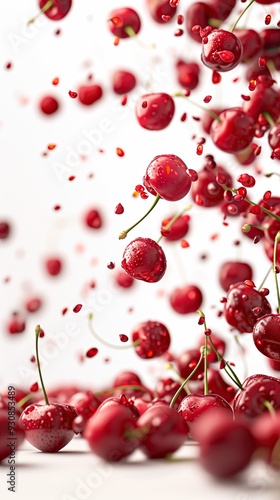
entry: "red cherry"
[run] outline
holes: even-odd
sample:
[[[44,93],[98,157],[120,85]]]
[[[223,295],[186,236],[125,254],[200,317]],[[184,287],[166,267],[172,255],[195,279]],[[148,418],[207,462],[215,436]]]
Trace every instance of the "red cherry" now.
[[[54,257],[52,258],[48,258],[45,262],[45,266],[48,273],[52,276],[56,276],[61,273],[62,267],[62,261],[59,259]]]
[[[73,420],[77,417],[77,413],[74,407],[66,404],[53,403],[53,404],[44,405],[36,404],[29,405],[21,414],[20,421],[25,431],[26,439],[36,448],[44,452],[57,452],[68,444],[74,436],[74,432],[72,429]]]
[[[215,145],[220,149],[225,152],[234,154],[244,149],[249,146],[254,136],[255,131],[254,128],[254,119],[240,108],[229,108],[221,112],[218,116],[220,121],[214,120],[211,126],[210,134]]]
[[[17,414],[12,411],[13,406],[10,399],[7,403],[7,407],[1,407],[0,412],[0,462],[14,453],[21,445],[25,438],[25,434],[22,426],[20,422]],[[8,408],[8,404],[10,404],[10,409]]]
[[[140,30],[141,26],[141,22],[139,16],[135,10],[131,8],[125,7],[123,8],[118,8],[111,11],[108,17],[109,21],[108,25],[110,30],[113,34],[115,36],[119,38],[127,38],[130,36],[127,31],[131,28],[136,35]]]
[[[134,278],[133,278],[126,273],[123,269],[119,269],[115,276],[115,278],[116,284],[122,288],[130,288],[135,282]]]
[[[209,19],[216,19],[216,12],[212,4],[203,2],[193,2],[188,6],[186,14],[186,27],[188,35],[193,39],[199,43],[201,43],[201,37],[199,32],[193,31],[193,26],[198,26],[202,28],[202,29],[209,25]]]
[[[247,280],[252,280],[253,276],[253,272],[252,268],[249,264],[245,262],[233,261],[228,261],[223,263],[220,267],[219,272],[219,282],[222,288],[227,292],[231,284]]]
[[[260,54],[262,47],[262,41],[259,33],[252,29],[235,29],[234,32],[240,41],[242,45],[243,49],[243,54],[240,62],[247,63],[252,59],[256,58]]]
[[[224,184],[231,186],[232,184],[232,178],[226,171],[223,167],[217,166],[214,170],[210,170],[210,169],[206,167],[202,170],[198,171],[198,180],[192,184],[191,193],[192,198],[195,203],[200,206],[205,208],[217,206],[223,201],[224,197],[224,190],[221,185],[217,181],[217,175],[222,174],[224,177]]]
[[[266,78],[259,76],[257,79],[256,87],[254,91],[250,93],[250,101],[244,101],[243,109],[247,116],[251,118],[256,122],[260,114],[267,111],[276,122],[280,115],[280,96],[276,90],[272,87],[274,80],[270,78]]]
[[[113,387],[116,387],[124,385],[142,385],[142,382],[140,378],[136,373],[128,371],[126,371],[119,373],[115,378],[113,383]]]
[[[176,64],[177,78],[178,82],[183,88],[187,88],[191,90],[195,89],[199,83],[199,78],[200,68],[198,64],[194,62],[186,62],[180,59]]]
[[[79,87],[78,92],[78,98],[81,103],[85,105],[91,105],[102,97],[103,93],[102,88],[100,85],[84,85]]]
[[[225,202],[220,205],[220,207],[223,213],[227,216],[233,217],[237,217],[241,214],[245,214],[248,210],[250,206],[250,205],[247,201],[243,200],[237,201],[233,199],[233,200],[229,202]]]
[[[214,30],[206,37],[202,38],[202,52],[201,59],[204,64],[211,69],[219,72],[223,72],[231,70],[238,65],[241,59],[243,51],[242,44],[236,35],[226,30],[218,29],[219,30]]]
[[[280,412],[279,410],[272,415],[268,413],[262,414],[255,419],[252,423],[253,424],[252,429],[255,439],[259,448],[266,451],[266,461],[272,465],[275,469],[279,469],[279,456],[277,452],[277,448],[279,447],[280,431]]]
[[[165,155],[156,156],[147,167],[144,180],[146,186],[148,185],[162,198],[169,201],[177,201],[183,198],[190,190],[192,182],[190,177],[187,172],[187,167],[183,161],[176,155],[169,154]]]
[[[165,229],[165,228],[169,223],[172,219],[172,217],[165,218],[162,222],[161,225],[161,233],[165,238],[168,241],[176,241],[180,240],[185,237],[188,232],[189,228],[190,215],[182,215],[174,222],[170,228],[171,229]]]
[[[4,221],[0,221],[0,240],[3,240],[8,238],[10,234],[10,230],[11,230],[10,224]]]
[[[177,9],[177,8],[170,5],[170,0],[146,0],[146,4],[149,11],[152,17],[157,23],[164,24],[165,22],[163,16],[167,16],[171,19],[176,15]]]
[[[175,381],[171,378],[167,378],[165,379],[160,379],[157,384],[156,389],[157,396],[162,400],[166,401],[169,405],[173,397],[181,385],[179,382]],[[177,410],[180,403],[184,398],[187,394],[185,390],[183,388],[179,394],[175,402],[174,407],[173,405],[174,410]]]
[[[143,238],[139,237],[128,244],[123,253],[123,259],[121,263],[122,268],[132,277],[136,279],[151,283],[159,281],[165,273],[166,269],[166,257],[161,247],[153,240],[149,238]]]
[[[94,208],[92,209],[91,209],[85,214],[84,221],[87,226],[92,229],[98,229],[102,227],[103,221],[102,217],[99,210]]]
[[[140,340],[140,344],[135,347],[135,351],[138,356],[144,359],[149,359],[162,356],[168,349],[171,341],[169,332],[165,325],[157,321],[152,321],[148,320],[148,321],[142,323],[133,329],[132,334],[132,339],[133,343]]]
[[[230,385],[225,381],[221,375],[219,370],[216,370],[212,368],[208,368],[208,386],[209,394],[217,394],[230,404],[231,404],[234,397],[237,391],[234,387]],[[200,388],[197,388],[197,393],[204,394],[204,385],[202,381]],[[201,373],[198,378],[202,380],[203,376]]]
[[[98,456],[108,461],[113,462],[119,461],[132,453],[139,446],[139,440],[132,437],[133,430],[136,429],[136,419],[131,410],[127,404],[122,404],[116,401],[109,404],[105,401],[87,423],[84,433],[84,437],[87,441],[92,451]]]
[[[193,436],[198,441],[200,449],[200,454],[199,461],[203,468],[210,474],[216,478],[228,478],[242,471],[249,463],[256,448],[256,443],[249,427],[243,422],[238,422],[234,420],[229,413],[217,408],[208,412],[200,418],[194,427]]]
[[[25,321],[23,317],[17,313],[14,313],[8,323],[7,328],[7,329],[10,334],[16,334],[21,333],[25,331],[26,325]]]
[[[113,74],[112,81],[113,85],[113,89],[116,94],[122,95],[126,94],[132,90],[136,85],[136,79],[134,75],[130,72],[123,70],[118,70]]]
[[[277,361],[279,360],[269,358],[268,361],[269,365],[272,369],[272,370],[276,371],[280,371],[280,361]]]
[[[40,102],[40,108],[43,113],[47,115],[50,115],[56,112],[59,108],[59,104],[56,98],[55,98],[51,96],[46,96],[42,98]]]
[[[43,13],[50,19],[55,21],[63,19],[68,13],[72,5],[72,0],[52,0],[53,5]],[[39,0],[39,5],[40,9],[44,9],[44,8],[48,2],[48,0]]]
[[[48,391],[48,396],[49,394],[50,399],[57,403],[68,403],[69,399],[73,396],[78,392],[81,390],[77,387],[78,386],[65,384],[61,386],[59,385]]]
[[[260,352],[267,357],[275,360],[280,361],[280,343],[279,339],[280,319],[280,314],[267,314],[258,320],[254,326],[253,331],[253,338],[255,345]]]
[[[193,426],[199,419],[203,415],[208,411],[214,408],[219,408],[223,409],[228,412],[232,415],[232,409],[228,403],[220,396],[216,394],[201,395],[197,394],[190,394],[183,399],[179,405],[178,412],[185,420],[189,427],[189,437],[193,438],[191,433]]]
[[[279,33],[279,29],[277,28],[267,28],[269,29],[264,29],[260,32],[260,36],[264,50],[271,51],[272,49],[276,49],[276,51],[279,47],[280,42]]]
[[[273,262],[274,249],[274,245],[269,239],[265,238],[263,240],[264,249],[267,255],[271,262]],[[276,265],[279,266],[280,266],[280,245],[278,242],[276,249]]]
[[[90,390],[86,391],[78,392],[69,399],[68,404],[74,407],[78,415],[76,418],[82,417],[82,424],[79,429],[79,433],[83,431],[87,421],[92,417],[101,403],[101,402]],[[77,430],[74,425],[72,429]],[[74,422],[75,424],[75,419]]]
[[[177,313],[182,314],[187,314],[196,312],[200,307],[203,300],[203,296],[201,290],[197,286],[193,285],[188,285],[176,288],[172,291],[170,295],[169,300],[171,306]]]
[[[25,304],[25,307],[28,312],[33,313],[37,312],[41,307],[42,306],[42,302],[40,298],[36,297],[35,297],[28,299]]]
[[[270,129],[268,137],[268,142],[272,150],[274,150],[280,148],[280,124],[276,124],[275,126]]]
[[[211,0],[211,5],[215,10],[215,18],[220,20],[223,21],[227,19],[227,18],[231,13],[236,4],[236,0],[227,0],[222,2],[219,0]]]
[[[201,354],[199,349],[188,349],[179,356],[176,361],[177,367],[181,377],[186,380],[197,365],[200,358]],[[195,373],[192,378],[192,380],[197,380],[204,370],[202,362]]]
[[[252,332],[254,326],[258,319],[266,314],[271,314],[271,306],[265,297],[257,290],[253,287],[241,282],[240,283],[232,284],[228,291],[227,300],[224,306],[224,315],[227,322],[234,327],[241,333]]]
[[[212,113],[216,114],[214,115],[219,115],[222,111],[222,109],[215,108],[207,108],[207,110],[203,111],[201,118],[200,124],[202,128],[205,133],[210,134],[211,126],[215,118],[214,117]],[[208,111],[209,109],[210,113]]]
[[[136,116],[139,123],[142,127],[148,130],[161,130],[167,127],[170,123],[174,115],[175,110],[175,106],[173,98],[169,95],[165,93],[152,93],[150,94],[146,94],[141,96],[136,105]]]
[[[238,390],[234,398],[233,403],[234,414],[237,419],[246,419],[250,421],[259,415],[268,411],[264,403],[267,401],[272,405],[275,410],[280,409],[280,379],[266,375],[258,374],[247,377],[243,384],[243,389]]]
[[[162,403],[159,402],[148,409],[137,421],[137,427],[143,430],[143,436],[141,440],[141,448],[145,455],[152,459],[162,458],[176,451],[186,441],[188,429],[187,425],[182,417],[173,409]]]

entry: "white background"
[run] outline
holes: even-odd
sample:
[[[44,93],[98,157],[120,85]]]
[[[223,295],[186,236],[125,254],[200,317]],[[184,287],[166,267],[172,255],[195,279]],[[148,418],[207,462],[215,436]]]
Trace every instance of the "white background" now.
[[[9,240],[0,242],[0,328],[1,338],[0,361],[0,390],[12,383],[28,388],[38,377],[29,360],[34,351],[34,327],[39,323],[46,333],[41,349],[46,385],[51,388],[63,383],[73,383],[95,390],[107,387],[121,370],[130,369],[138,372],[144,383],[153,386],[159,376],[169,376],[163,360],[141,361],[133,351],[113,351],[99,344],[88,331],[86,318],[89,310],[95,310],[95,329],[108,341],[118,343],[121,332],[128,335],[140,321],[160,320],[169,328],[172,338],[171,350],[175,355],[195,345],[202,332],[195,315],[179,316],[169,307],[168,296],[175,287],[188,283],[198,284],[204,292],[203,309],[206,313],[208,326],[228,342],[227,358],[234,361],[241,380],[246,374],[228,325],[217,313],[222,307],[219,301],[224,294],[218,283],[217,273],[222,262],[238,258],[250,262],[254,269],[256,285],[260,283],[270,264],[260,244],[256,245],[241,235],[241,222],[228,218],[229,226],[225,228],[220,210],[194,207],[191,212],[191,229],[187,237],[191,247],[183,250],[178,243],[161,242],[167,257],[168,269],[163,279],[157,284],[138,282],[129,290],[119,289],[114,282],[114,272],[107,269],[107,262],[114,261],[118,270],[126,243],[139,236],[158,239],[161,220],[191,202],[190,195],[176,204],[161,201],[153,213],[123,241],[118,241],[118,233],[137,220],[152,204],[152,196],[146,201],[132,197],[135,185],[141,183],[148,163],[158,154],[177,154],[191,168],[200,170],[204,158],[196,156],[196,142],[191,136],[202,137],[200,125],[191,118],[201,112],[182,98],[176,101],[176,114],[170,126],[159,133],[142,130],[135,119],[134,104],[143,92],[158,91],[173,92],[179,89],[173,69],[178,58],[200,61],[200,47],[185,36],[175,38],[176,22],[161,26],[150,20],[144,1],[136,0],[131,4],[140,14],[143,25],[138,40],[122,40],[116,48],[106,23],[110,9],[124,5],[119,1],[76,1],[65,20],[54,23],[43,17],[27,29],[26,22],[38,9],[35,1],[1,0],[1,37],[0,69],[1,73],[0,112],[0,218],[9,220],[13,228]],[[202,105],[205,95],[213,95],[211,106],[237,106],[242,104],[241,94],[248,94],[247,82],[243,79],[244,66],[240,66],[224,76],[220,85],[212,86],[210,69],[202,68],[201,86],[192,93],[192,98]],[[278,164],[270,160],[265,138],[258,141],[264,150],[255,165],[246,168],[238,166],[233,157],[217,150],[207,138],[203,154],[214,154],[217,162],[227,168],[235,180],[241,171],[256,175],[257,183],[251,194],[256,202],[267,188],[276,195],[279,190],[278,177],[267,179],[256,173],[259,166],[265,173],[277,169]],[[22,311],[25,300],[34,294],[42,297],[44,306],[38,313],[28,316],[26,332],[12,337],[7,333],[6,324],[13,311]],[[127,107],[120,106],[120,98],[112,93],[111,74],[121,68],[132,70],[138,78],[138,85],[129,97]],[[91,72],[94,76],[93,81],[102,85],[105,95],[99,102],[87,108],[69,97],[68,90],[76,91]],[[239,337],[248,354],[248,373],[271,373],[267,361],[255,348],[250,334]],[[43,116],[38,107],[39,98],[48,93],[56,95],[61,103],[60,112],[50,117]],[[42,262],[51,254],[61,255],[65,264],[64,272],[57,278],[48,277]],[[104,227],[98,231],[87,230],[83,222],[84,213],[91,207],[99,208],[104,218]],[[264,27],[265,13],[274,11],[255,4],[247,18],[248,27]],[[79,354],[84,354],[89,347],[99,347],[99,353],[95,358],[79,363]],[[270,275],[266,285],[271,288],[270,300],[275,311],[276,299],[273,280]],[[52,339],[63,335],[65,346],[55,347]],[[119,202],[125,207],[124,215],[116,215],[113,210]],[[45,157],[41,156],[50,142],[58,146]],[[86,286],[92,279],[97,283],[91,294],[85,293]],[[78,302],[83,304],[82,312],[75,314],[71,310]],[[126,155],[120,159],[116,154],[116,147],[122,147]],[[182,1],[179,13],[184,14],[189,1]],[[183,124],[179,118],[186,111],[189,119]],[[53,359],[47,359],[51,344],[54,350]],[[60,84],[54,88],[52,79],[59,76]],[[52,209],[57,203],[63,207],[58,213]],[[236,239],[243,240],[240,248],[233,245]],[[94,145],[87,138],[90,133],[96,138]],[[109,130],[105,134],[102,128],[105,119]],[[61,310],[68,306],[68,313],[62,317]],[[7,61],[12,63],[12,70],[5,69]],[[68,181],[69,174],[77,177],[72,183]],[[213,233],[219,233],[218,239],[211,241]],[[275,22],[280,18],[274,6]],[[60,37],[54,34],[57,28],[61,29]],[[201,261],[202,254],[207,254],[208,259]],[[237,9],[230,19],[236,19]],[[10,283],[3,282],[8,275]]]

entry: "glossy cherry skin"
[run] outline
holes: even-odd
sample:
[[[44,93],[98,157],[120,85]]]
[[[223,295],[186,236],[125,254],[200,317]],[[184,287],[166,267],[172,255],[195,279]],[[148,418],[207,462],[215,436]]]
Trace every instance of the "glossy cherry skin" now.
[[[263,457],[267,463],[271,464],[274,469],[279,469],[279,453],[280,431],[280,412],[279,410],[273,415],[266,413],[262,414],[253,421],[252,431],[255,437],[258,447],[261,448],[262,452],[265,450],[265,456]]]
[[[199,349],[188,349],[179,356],[176,361],[177,367],[181,377],[184,379],[188,378],[191,373],[197,365],[200,358],[201,354]],[[203,362],[202,362],[193,376],[191,380],[197,380],[204,370],[203,366]]]
[[[190,216],[186,215],[182,215],[174,222],[170,228],[171,229],[165,229],[165,228],[169,223],[172,219],[172,217],[168,217],[163,220],[161,224],[161,233],[165,238],[165,240],[170,241],[176,241],[180,240],[185,237],[188,232],[189,228],[189,226]]]
[[[279,372],[280,370],[280,361],[273,359],[269,358],[268,361],[270,368],[272,368],[272,370]]]
[[[229,413],[217,408],[208,412],[199,419],[193,430],[194,439],[198,441],[200,449],[199,461],[203,468],[211,475],[218,479],[229,478],[240,472],[248,466],[256,447],[255,439],[249,427],[245,422],[235,421]]]
[[[178,83],[184,88],[191,90],[195,89],[199,83],[199,78],[200,68],[198,64],[194,62],[187,62],[180,59],[176,64],[176,70]]]
[[[0,240],[3,240],[8,238],[10,234],[10,224],[4,221],[0,221]]]
[[[119,8],[112,10],[108,16],[109,21],[108,24],[110,30],[114,36],[124,39],[129,37],[129,35],[126,31],[126,28],[132,28],[132,29],[136,35],[139,32],[141,27],[141,22],[139,16],[135,10],[131,8],[126,7],[122,8]]]
[[[186,286],[175,288],[170,295],[169,300],[170,305],[177,313],[182,314],[188,314],[196,312],[200,307],[203,300],[203,296],[201,290],[197,286],[193,285],[186,285]]]
[[[237,391],[236,388],[228,384],[223,378],[220,371],[212,368],[208,368],[208,386],[209,394],[219,395],[221,397],[231,405],[234,397]],[[195,390],[199,394],[204,394],[203,373],[198,377],[201,381],[201,385]]]
[[[141,341],[140,344],[135,347],[135,351],[139,357],[145,359],[149,359],[161,356],[167,351],[170,345],[171,340],[169,332],[165,325],[157,321],[147,321],[140,324],[132,330],[132,341],[135,342],[139,340]]]
[[[191,29],[195,26],[200,26],[202,29],[209,25],[209,20],[216,18],[216,12],[213,7],[212,4],[204,2],[194,2],[189,5],[187,9],[185,19],[186,17],[186,29],[188,34],[191,38],[201,44],[201,38],[200,33],[196,33]]]
[[[57,452],[68,444],[73,438],[75,434],[72,428],[73,422],[77,415],[77,413],[74,407],[70,405],[57,403],[47,405],[33,404],[28,406],[22,413],[20,417],[20,421],[25,431],[26,440],[35,447],[43,452]]]
[[[256,226],[263,225],[263,222],[266,218],[266,213],[261,210],[259,214],[255,215],[250,212],[242,224],[243,225],[244,223],[258,225]],[[258,201],[258,205],[262,206],[272,211],[276,205],[280,204],[280,198],[276,196],[272,196],[266,203],[262,200]],[[252,239],[256,236],[263,238],[264,234],[263,230],[256,228],[252,227],[248,233],[242,233],[246,236]],[[271,222],[271,216],[265,221],[269,226]]]
[[[206,134],[210,134],[211,126],[215,118],[211,114],[206,111],[203,111],[201,115],[201,119],[200,124],[202,128],[202,129]],[[215,113],[215,115],[219,115],[223,110],[219,108],[208,108],[206,109],[213,112],[211,113]]]
[[[254,91],[250,93],[250,101],[244,101],[243,109],[247,116],[251,118],[256,121],[261,113],[268,112],[271,116],[274,121],[277,121],[280,115],[280,96],[276,90],[272,87],[274,80],[272,79],[259,76],[257,79],[257,83],[256,87]]]
[[[139,237],[128,244],[124,251],[121,266],[131,277],[150,283],[158,282],[164,275],[166,270],[166,258],[162,249],[155,241],[148,238],[143,238]]]
[[[102,87],[99,85],[84,85],[79,87],[78,92],[78,98],[80,102],[84,105],[88,106],[91,105],[97,101],[102,97],[103,93]]]
[[[233,408],[236,419],[243,419],[251,421],[261,414],[269,411],[264,404],[265,401],[269,401],[275,410],[280,409],[280,379],[266,375],[258,374],[247,377],[242,385],[244,390],[239,389],[233,400]]]
[[[128,371],[124,371],[116,376],[113,382],[113,387],[116,388],[120,386],[141,386],[144,388],[142,381],[136,373]],[[131,388],[125,390],[125,394],[127,398],[142,398],[146,401],[150,401],[153,397],[153,393],[149,389],[145,390],[136,389]],[[114,395],[119,395],[124,393],[124,390],[120,389],[118,391],[114,391]]]
[[[219,185],[216,179],[217,175],[221,174],[225,176],[225,184],[230,187],[232,184],[232,178],[222,167],[218,166],[215,169],[211,170],[206,167],[198,172],[198,180],[192,184],[191,193],[192,198],[194,202],[198,205],[202,207],[208,208],[213,207],[219,205],[223,201],[224,197],[224,190],[221,185]]]
[[[175,106],[173,98],[169,94],[163,93],[153,93],[149,94],[142,95],[136,104],[136,115],[138,122],[143,129],[152,130],[161,130],[167,127],[170,123],[174,115],[175,110]]]
[[[187,172],[187,167],[183,160],[175,155],[168,154],[164,155],[160,155],[155,157],[147,167],[144,180],[160,197],[168,201],[177,201],[186,196],[190,189],[192,182],[190,177]]]
[[[52,96],[46,96],[42,98],[40,102],[40,108],[43,113],[47,115],[51,115],[55,113],[59,108],[59,103],[56,98],[55,98]]]
[[[280,41],[279,32],[278,28],[271,28],[267,29],[263,29],[260,33],[260,37],[262,41],[263,49],[269,51],[272,49],[276,49],[276,51],[279,47]]]
[[[179,449],[187,439],[188,427],[183,418],[173,409],[162,403],[158,402],[147,410],[137,421],[137,428],[143,430],[143,436],[141,440],[141,449],[147,457],[154,459],[163,458]]]
[[[55,258],[48,258],[45,262],[46,271],[47,271],[49,275],[54,276],[55,276],[59,275],[62,270],[62,262],[60,259],[53,257]]]
[[[14,415],[14,420],[9,419],[8,413],[9,411],[8,407],[0,409],[0,462],[14,453],[14,451],[18,449],[24,440],[25,436],[25,433],[23,428],[19,421],[18,415],[14,414],[14,409],[13,404],[10,408],[10,412]]]
[[[224,306],[224,315],[227,322],[234,327],[241,333],[251,333],[255,324],[261,316],[271,313],[271,306],[265,297],[257,289],[242,282],[230,285],[227,296],[227,301]]]
[[[119,70],[115,71],[112,78],[113,88],[114,92],[119,95],[123,95],[128,93],[132,90],[133,90],[136,85],[136,77],[130,72],[123,70]]]
[[[255,123],[254,119],[243,111],[242,108],[228,108],[220,113],[218,116],[220,121],[214,120],[211,126],[210,133],[215,146],[225,152],[234,154],[248,147],[252,141],[255,132],[254,123]]]
[[[78,392],[69,399],[68,404],[74,407],[79,417],[81,417],[81,421],[82,423],[79,429],[80,433],[83,431],[87,421],[93,416],[99,406],[100,406],[101,402],[92,392],[88,390],[89,391]],[[75,419],[72,427],[76,431],[75,427]]]
[[[252,268],[249,264],[245,262],[235,261],[228,261],[223,263],[220,267],[219,272],[219,282],[222,288],[227,292],[231,284],[248,280],[252,280],[253,276],[253,272]]]
[[[262,47],[262,41],[259,33],[252,29],[236,29],[234,32],[242,44],[243,50],[241,62],[246,63],[260,55]]]
[[[201,395],[197,394],[190,394],[183,399],[179,405],[178,412],[184,419],[187,423],[189,428],[189,437],[192,438],[192,432],[193,424],[198,421],[201,416],[211,409],[216,408],[221,408],[228,412],[232,415],[232,409],[228,403],[220,396],[216,394]]]
[[[68,13],[71,8],[72,4],[72,0],[53,0],[53,6],[48,9],[44,14],[50,19],[55,21],[63,19]],[[47,3],[47,0],[39,0],[39,6],[41,10]]]
[[[116,402],[109,405],[100,407],[87,423],[84,432],[84,436],[94,454],[110,462],[116,462],[130,455],[139,445],[139,440],[133,436],[133,432],[136,428],[137,422],[130,409],[125,405]]]
[[[241,59],[243,51],[242,44],[235,34],[225,30],[220,29],[214,30],[206,37],[202,39],[202,52],[201,59],[204,64],[211,69],[220,72],[230,71],[237,66]]]
[[[275,360],[280,361],[280,340],[279,336],[280,328],[280,314],[267,314],[258,320],[253,329],[253,338],[255,345],[260,352],[267,357]]]
[[[214,346],[221,356],[223,356],[225,352],[226,345],[225,341],[215,334],[211,333],[211,340],[214,345]],[[216,353],[210,345],[208,345],[208,349],[209,348],[207,357],[208,363],[214,363],[218,361]],[[202,335],[199,340],[198,345],[199,348],[204,346],[205,344],[205,335]]]
[[[163,16],[169,16],[171,21],[171,19],[175,16],[177,11],[177,7],[172,7],[169,0],[146,0],[146,4],[149,11],[153,19],[158,23],[163,24],[166,22],[162,17]]]
[[[156,392],[158,397],[162,400],[166,401],[169,405],[173,397],[181,385],[179,382],[175,381],[171,378],[167,378],[165,379],[160,379],[157,384],[156,387]],[[185,390],[183,389],[178,396],[173,407],[176,411],[177,410],[180,403],[184,398],[187,394]]]

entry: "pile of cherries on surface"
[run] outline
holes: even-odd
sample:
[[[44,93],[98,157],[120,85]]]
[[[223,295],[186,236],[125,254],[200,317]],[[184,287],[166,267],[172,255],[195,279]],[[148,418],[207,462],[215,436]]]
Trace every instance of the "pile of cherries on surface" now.
[[[77,387],[61,387],[46,394],[42,380],[37,348],[37,362],[44,396],[33,387],[32,398],[28,400],[27,392],[17,389],[17,411],[15,428],[18,447],[25,437],[32,445],[44,452],[58,452],[77,434],[87,441],[94,454],[112,462],[122,460],[139,448],[151,459],[168,457],[190,439],[197,442],[200,450],[199,461],[208,472],[218,478],[228,478],[241,471],[257,457],[276,469],[280,467],[280,379],[266,374],[253,374],[241,382],[225,358],[226,343],[207,327],[204,314],[200,309],[203,299],[201,290],[195,284],[173,290],[169,298],[170,306],[179,314],[199,313],[199,321],[204,331],[195,348],[187,350],[174,359],[169,352],[170,334],[165,325],[156,321],[146,321],[135,327],[131,337],[136,354],[146,360],[161,356],[173,366],[177,376],[160,379],[154,388],[144,386],[138,374],[124,371],[117,376],[108,390],[97,394]],[[263,29],[258,32],[248,28],[239,29],[236,22],[231,31],[221,27],[235,8],[255,9],[259,5],[279,4],[279,1],[259,0],[252,2],[221,1],[193,2],[182,16],[180,0],[147,0],[147,9],[156,23],[167,23],[177,16],[178,28],[176,36],[184,35],[183,25],[189,37],[201,44],[201,61],[177,61],[177,79],[183,90],[177,94],[153,93],[142,95],[136,105],[136,116],[140,126],[151,131],[161,130],[172,124],[176,97],[189,98],[190,92],[198,86],[201,63],[210,69],[213,83],[222,84],[221,74],[243,64],[248,82],[249,96],[244,96],[243,105],[222,109],[203,111],[201,118],[202,129],[218,149],[235,157],[240,164],[249,167],[261,152],[261,147],[254,140],[267,136],[274,167],[280,158],[280,93],[274,76],[280,67],[280,28],[270,28],[271,15],[266,15]],[[268,258],[272,263],[279,308],[273,312],[268,299],[269,290],[263,287],[258,290],[252,280],[252,269],[248,262],[224,262],[220,268],[219,281],[227,295],[222,299],[224,319],[241,334],[252,334],[255,346],[267,357],[275,370],[280,370],[280,308],[277,275],[280,268],[280,196],[267,190],[259,202],[253,202],[246,192],[255,185],[254,176],[246,172],[234,180],[230,172],[215,163],[213,155],[206,155],[203,169],[197,171],[189,169],[181,158],[173,154],[160,154],[152,160],[143,174],[143,184],[135,187],[141,198],[155,197],[154,206],[159,200],[180,201],[189,193],[194,204],[201,208],[216,207],[227,217],[240,217],[244,236],[261,243]],[[166,272],[167,262],[163,248],[154,239],[138,237],[126,245],[117,280],[120,287],[130,287],[135,279],[151,283],[158,282]],[[118,44],[121,39],[135,38],[141,29],[140,15],[132,8],[117,8],[108,15],[108,26]],[[182,242],[188,231],[190,216],[183,213],[162,221],[160,238]],[[72,1],[54,0],[50,2],[40,0],[39,5],[50,20],[64,19],[71,7]],[[0,400],[0,461],[8,456],[6,444],[8,403],[7,394],[3,393]],[[137,85],[134,75],[120,70],[114,77],[113,90],[123,97]],[[80,87],[77,94],[82,104],[89,105],[102,98],[102,87],[95,85]],[[42,113],[51,114],[58,112],[59,104],[52,96],[45,96],[40,103]],[[89,228],[99,229],[103,221],[94,209],[84,219]],[[62,264],[58,259],[48,259],[45,265],[50,277],[60,273]],[[9,333],[18,334],[25,330],[24,322],[14,317],[9,326]],[[0,221],[0,239],[8,239],[10,229],[7,222]],[[37,311],[41,303],[34,301],[25,306],[29,312]],[[119,234],[123,240],[137,224]],[[36,346],[43,332],[36,327]],[[227,383],[221,374],[223,369],[232,381]],[[202,155],[204,138],[198,146],[198,155]]]

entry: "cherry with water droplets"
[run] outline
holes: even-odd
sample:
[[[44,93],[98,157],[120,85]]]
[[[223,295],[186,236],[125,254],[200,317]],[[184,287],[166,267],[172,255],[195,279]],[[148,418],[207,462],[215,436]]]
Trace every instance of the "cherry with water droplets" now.
[[[180,388],[181,384],[178,382],[169,377],[170,378],[160,379],[158,380],[155,391],[156,391],[158,397],[162,400],[166,401],[166,403],[170,404],[173,397],[176,393],[179,388]],[[185,390],[183,389],[182,389],[177,398],[173,406],[174,410],[178,410],[178,407],[180,403],[184,398],[187,394]]]
[[[243,50],[241,42],[235,34],[225,30],[220,29],[214,30],[204,38],[202,38],[202,52],[201,59],[204,64],[211,69],[220,72],[230,71],[238,65],[241,60]]]
[[[279,337],[280,325],[280,314],[267,314],[258,320],[254,326],[253,331],[253,338],[255,345],[260,352],[267,357],[275,360],[280,362],[280,341]]]
[[[123,258],[121,264],[122,268],[133,278],[150,283],[158,282],[164,275],[166,270],[166,257],[161,247],[152,239],[139,237],[129,243],[125,249],[123,254]]]
[[[251,421],[263,413],[268,412],[268,410],[265,403],[268,402],[276,410],[280,408],[280,379],[271,376],[260,374],[252,375],[246,378],[242,385],[244,389],[239,389],[234,398],[233,405],[234,413],[237,420],[247,420]]]
[[[218,116],[219,120],[214,120],[211,125],[210,134],[215,145],[218,148],[225,152],[234,154],[247,148],[252,141],[255,133],[255,119],[252,117],[241,108],[236,107],[234,108],[229,108],[222,111]]]
[[[176,360],[176,364],[181,377],[186,380],[192,372],[196,367],[201,357],[201,353],[199,349],[188,349],[181,354]],[[202,362],[200,364],[196,371],[193,375],[191,380],[197,380],[204,370]]]
[[[175,155],[169,154],[157,156],[151,161],[146,170],[144,180],[144,184],[150,188],[151,188],[162,198],[169,201],[177,201],[186,196],[190,189],[192,184],[191,178],[188,173],[186,164],[184,163],[182,159]]]
[[[175,106],[173,98],[169,94],[163,93],[151,93],[149,94],[142,95],[136,104],[136,115],[138,122],[144,129],[156,131],[164,129],[170,124],[174,115],[175,111]]]
[[[134,343],[139,341],[139,345],[135,345],[135,351],[138,356],[144,359],[150,359],[162,356],[169,348],[171,341],[169,330],[167,328],[164,324],[158,321],[153,321],[149,320],[139,324],[133,329],[132,334],[132,339],[133,343]]]

